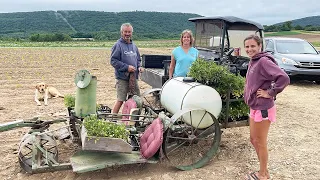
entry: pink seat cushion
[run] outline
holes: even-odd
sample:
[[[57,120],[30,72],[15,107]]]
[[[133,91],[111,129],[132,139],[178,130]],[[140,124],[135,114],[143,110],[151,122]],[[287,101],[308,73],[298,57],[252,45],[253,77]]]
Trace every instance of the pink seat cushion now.
[[[135,101],[131,98],[127,100],[124,104],[124,106],[122,110],[122,114],[130,114],[131,109],[133,108],[137,108],[137,105]],[[131,116],[126,115],[128,116],[122,116],[122,118],[126,125],[130,124],[129,123],[129,121],[128,121],[130,117]]]
[[[151,125],[149,125],[143,134],[140,139],[140,150],[142,157],[146,158],[147,159],[151,157],[157,152],[161,145],[163,141],[163,124],[160,118],[158,118],[154,120]]]

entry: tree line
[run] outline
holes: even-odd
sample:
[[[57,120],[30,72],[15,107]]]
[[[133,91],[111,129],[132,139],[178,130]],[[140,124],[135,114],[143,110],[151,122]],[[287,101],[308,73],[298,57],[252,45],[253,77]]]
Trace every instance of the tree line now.
[[[63,37],[66,40],[70,40],[70,38],[93,38],[96,40],[114,40],[120,38],[120,24],[129,22],[133,25],[134,29],[133,35],[135,39],[165,39],[178,38],[181,32],[185,29],[189,29],[194,30],[194,24],[187,19],[191,18],[200,16],[200,15],[188,13],[149,12],[140,11],[124,12],[114,13],[116,12],[91,11],[39,11],[37,12],[2,13],[0,13],[0,38],[27,39],[34,41],[57,41]]]
[[[271,26],[264,25],[264,28],[265,32],[275,32],[286,31],[297,30],[314,31],[320,31],[320,26],[307,25],[305,26],[297,25],[293,25],[292,21],[287,21],[281,24],[269,25]]]
[[[79,33],[68,35],[70,34],[59,33],[55,33],[37,34],[33,34],[26,40],[29,40],[33,42],[45,42],[64,41],[71,41],[75,39],[80,40],[84,40],[84,41],[88,40],[93,39],[97,41],[114,40],[115,40],[119,39],[120,35],[120,33],[102,32],[92,33]],[[147,34],[141,34],[133,35],[133,38],[136,40],[158,39],[177,39],[179,38],[179,34],[156,34],[151,33]],[[9,38],[5,39],[9,41]]]
[[[152,39],[178,39],[181,32],[185,29],[190,29],[194,32],[194,24],[187,19],[202,16],[197,14],[183,13],[155,12],[134,11],[130,12],[122,12],[84,11],[38,11],[35,12],[0,13],[0,40],[10,39],[13,40],[50,41],[68,41],[74,38],[93,38],[96,40],[117,40],[120,36],[120,24],[130,22],[134,27],[133,38],[137,40]],[[320,16],[308,17],[279,24],[264,26],[266,32],[273,32],[297,30],[316,31],[320,31]]]

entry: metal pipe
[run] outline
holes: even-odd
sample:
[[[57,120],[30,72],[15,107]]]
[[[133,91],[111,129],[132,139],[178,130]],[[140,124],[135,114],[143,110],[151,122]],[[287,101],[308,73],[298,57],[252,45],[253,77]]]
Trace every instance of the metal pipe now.
[[[157,118],[157,116],[153,116],[139,115],[128,114],[124,114],[110,113],[100,113],[97,115],[117,115],[113,118],[117,117],[121,118],[119,117],[124,116],[139,117],[154,118]]]

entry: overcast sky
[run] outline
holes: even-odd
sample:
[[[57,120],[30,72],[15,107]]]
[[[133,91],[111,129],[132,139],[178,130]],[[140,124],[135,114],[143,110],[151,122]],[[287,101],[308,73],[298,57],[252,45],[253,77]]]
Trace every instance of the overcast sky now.
[[[205,16],[224,16],[229,15],[247,19],[258,22],[264,25],[269,25],[277,23],[301,18],[309,16],[316,16],[320,15],[320,4],[319,0],[239,0],[159,0],[0,0],[0,13],[15,12],[25,12],[51,10],[87,10],[112,12],[135,11],[135,10],[142,11],[173,12],[193,13]]]

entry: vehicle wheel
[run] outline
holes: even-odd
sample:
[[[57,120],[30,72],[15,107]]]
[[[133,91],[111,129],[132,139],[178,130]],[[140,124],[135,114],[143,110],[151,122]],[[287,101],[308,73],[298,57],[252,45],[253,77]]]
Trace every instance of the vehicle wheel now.
[[[171,123],[166,131],[164,135],[163,150],[165,156],[171,165],[181,170],[190,170],[202,167],[217,153],[221,138],[221,132],[218,120],[210,113],[205,110],[180,110],[182,111],[175,114],[171,117]],[[208,126],[200,129],[199,126],[203,121],[207,121]]]
[[[26,134],[22,139],[19,146],[19,150],[18,154],[19,162],[20,166],[28,173],[32,173],[32,167],[34,163],[37,167],[42,166],[47,166],[52,164],[56,164],[58,160],[58,151],[56,142],[52,135],[46,134],[37,135],[35,134]],[[40,146],[41,150],[39,148]]]

